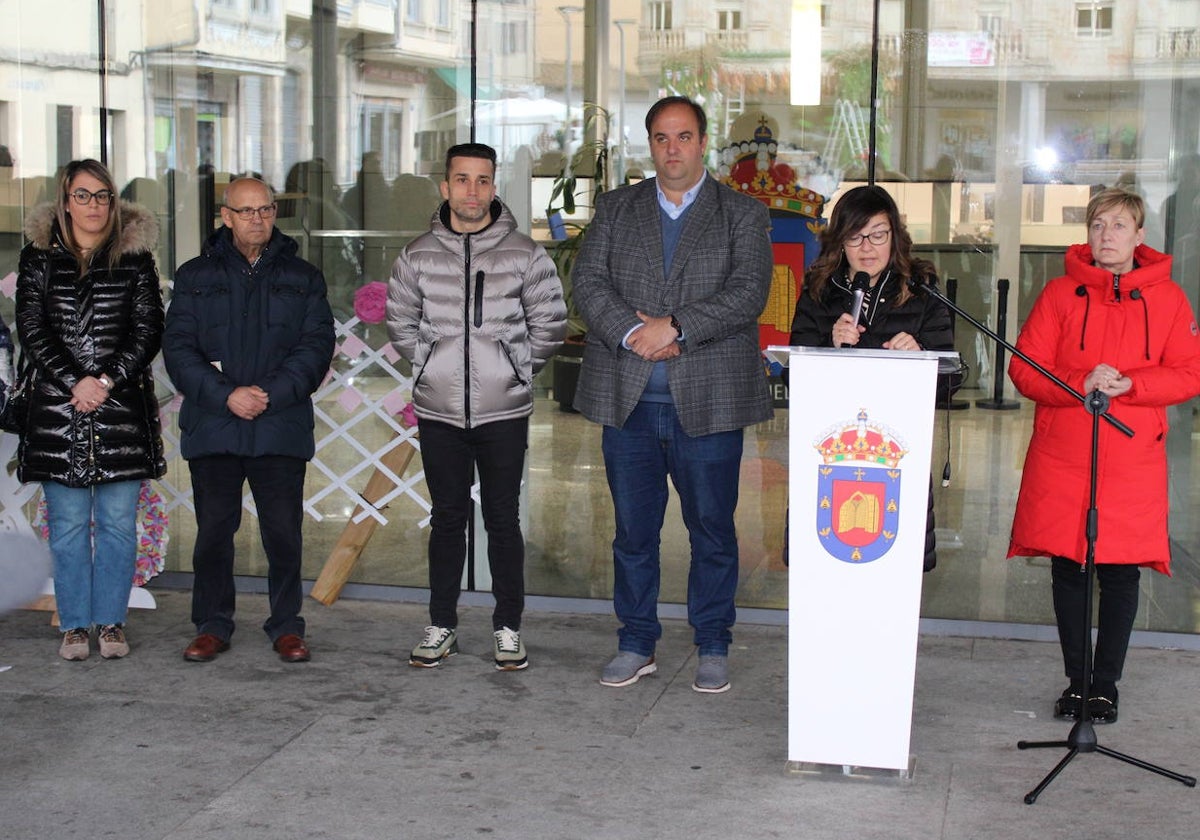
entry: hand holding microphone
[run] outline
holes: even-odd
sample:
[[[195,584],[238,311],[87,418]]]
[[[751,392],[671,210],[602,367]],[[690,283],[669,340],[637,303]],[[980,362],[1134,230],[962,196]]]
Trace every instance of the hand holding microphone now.
[[[851,310],[848,316],[843,316],[834,324],[834,344],[841,347],[852,346],[857,343],[859,335],[863,330],[859,325],[865,295],[870,285],[870,276],[865,272],[860,271],[856,273],[850,285],[853,296],[853,300]]]

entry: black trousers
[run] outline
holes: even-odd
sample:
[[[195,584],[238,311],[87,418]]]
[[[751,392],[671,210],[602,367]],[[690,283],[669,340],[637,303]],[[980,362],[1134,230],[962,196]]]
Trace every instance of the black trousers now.
[[[1098,629],[1093,659],[1092,683],[1106,688],[1120,680],[1138,605],[1140,568],[1134,565],[1120,564],[1096,564],[1096,577],[1099,588]],[[1052,593],[1066,675],[1071,680],[1082,680],[1084,665],[1084,632],[1090,632],[1090,616],[1085,618],[1086,578],[1083,565],[1063,557],[1052,557]]]
[[[528,418],[492,422],[468,430],[425,419],[419,421],[420,446],[424,471],[432,508],[429,544],[430,622],[437,627],[457,627],[457,607],[466,555],[466,532],[471,511],[470,500],[473,466],[478,474],[494,599],[493,630],[505,626],[519,631],[524,605],[524,543],[519,520],[519,495],[528,435]]]
[[[198,633],[209,633],[228,641],[234,630],[235,591],[234,584],[234,537],[241,524],[243,485],[248,482],[256,507],[261,538],[268,565],[269,616],[262,628],[273,641],[286,634],[304,635],[305,623],[300,614],[303,597],[301,573],[302,549],[303,491],[307,463],[304,459],[285,456],[246,457],[225,455],[189,459],[197,525],[193,559],[194,579],[191,617]]]

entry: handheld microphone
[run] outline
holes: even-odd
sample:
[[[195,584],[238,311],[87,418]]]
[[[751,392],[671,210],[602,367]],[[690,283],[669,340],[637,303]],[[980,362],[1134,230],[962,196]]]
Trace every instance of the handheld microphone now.
[[[853,301],[850,313],[852,318],[853,324],[857,327],[859,322],[864,301],[865,293],[870,284],[870,276],[865,272],[860,271],[856,273],[850,285],[853,295]],[[843,344],[842,347],[850,346]]]

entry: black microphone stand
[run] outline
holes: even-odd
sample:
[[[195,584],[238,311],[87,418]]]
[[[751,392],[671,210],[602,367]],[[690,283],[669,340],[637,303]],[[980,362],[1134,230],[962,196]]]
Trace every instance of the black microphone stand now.
[[[1086,396],[1073,388],[952,302],[934,287],[911,278],[908,285],[915,291],[923,292],[937,299],[988,337],[1028,364],[1040,374],[1077,399],[1092,416],[1089,486],[1089,503],[1085,531],[1086,539],[1084,632],[1083,681],[1085,688],[1090,685],[1093,654],[1091,636],[1092,592],[1095,573],[1094,553],[1098,527],[1097,486],[1099,440],[1099,422],[1102,418],[1127,437],[1133,437],[1133,430],[1108,413],[1110,398],[1096,389]],[[1053,747],[1067,748],[1068,752],[1034,789],[1025,795],[1024,804],[1033,804],[1039,795],[1079,753],[1097,752],[1177,781],[1189,787],[1196,787],[1196,778],[1166,769],[1100,745],[1097,739],[1085,697],[1077,720],[1065,740],[1037,742],[1019,741],[1017,746],[1020,750]]]

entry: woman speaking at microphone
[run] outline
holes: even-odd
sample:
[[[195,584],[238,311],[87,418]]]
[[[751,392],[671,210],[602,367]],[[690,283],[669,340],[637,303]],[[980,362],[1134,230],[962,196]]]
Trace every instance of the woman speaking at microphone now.
[[[1086,713],[1094,723],[1114,723],[1118,716],[1118,686],[1138,605],[1138,586],[1141,565],[1169,575],[1168,499],[1165,408],[1200,394],[1200,340],[1194,315],[1184,291],[1171,280],[1171,258],[1144,245],[1145,204],[1140,196],[1120,189],[1105,189],[1092,197],[1087,207],[1088,243],[1070,246],[1065,255],[1066,275],[1050,281],[1038,296],[1017,340],[1017,349],[1084,394],[1097,390],[1111,398],[1111,414],[1135,432],[1130,439],[1101,421],[1097,481],[1098,524],[1094,558],[1100,593],[1098,631],[1090,686],[1083,683],[1086,638],[1091,618],[1085,615],[1086,520],[1089,504],[1092,415],[1076,400],[1019,358],[1011,360],[1008,373],[1019,392],[1036,403],[1033,431],[1023,471],[1008,556],[1050,556],[1052,594],[1068,686],[1054,704],[1054,717],[1073,720]]]
[[[937,298],[913,292],[907,284],[910,278],[929,286],[937,282],[933,264],[912,254],[912,242],[893,199],[883,188],[874,185],[852,188],[839,199],[820,237],[821,252],[804,274],[804,289],[798,300],[791,328],[791,345],[902,350],[954,350],[953,329],[948,309]],[[863,296],[857,324],[853,317],[856,288],[862,288]]]
[[[923,285],[937,285],[934,264],[911,254],[912,242],[892,197],[881,187],[874,185],[853,188],[840,197],[820,238],[821,252],[805,273],[803,290],[798,299],[791,328],[791,346],[840,347],[898,350],[954,350],[953,323],[946,305],[932,296],[911,291],[907,282],[911,279]],[[932,484],[927,519],[924,567],[927,572],[936,565]],[[939,397],[947,397],[954,383],[947,381],[945,389],[939,382]]]

